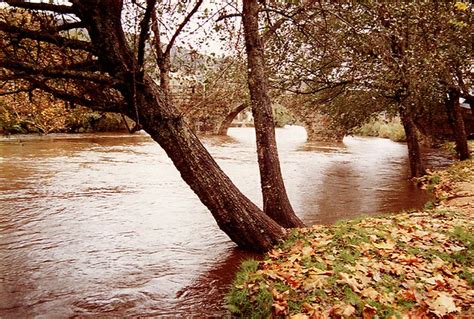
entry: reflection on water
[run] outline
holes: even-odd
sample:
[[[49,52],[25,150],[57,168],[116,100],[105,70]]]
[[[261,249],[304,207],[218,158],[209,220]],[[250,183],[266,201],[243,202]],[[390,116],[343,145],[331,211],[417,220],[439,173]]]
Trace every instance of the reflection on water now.
[[[218,228],[207,210],[183,181],[162,149],[145,135],[128,136],[103,134],[3,140],[0,144],[0,318],[32,317],[43,314],[47,318],[102,315],[119,316],[195,315],[199,317],[210,315],[223,315],[222,298],[240,260],[250,256],[236,248]],[[380,139],[346,138],[343,144],[306,144],[304,130],[298,127],[288,127],[277,131],[283,171],[290,197],[297,212],[306,223],[331,223],[338,219],[421,206],[427,198],[408,181],[406,146]],[[242,191],[260,205],[261,199],[253,129],[230,129],[228,138],[212,137],[203,139],[207,148]]]

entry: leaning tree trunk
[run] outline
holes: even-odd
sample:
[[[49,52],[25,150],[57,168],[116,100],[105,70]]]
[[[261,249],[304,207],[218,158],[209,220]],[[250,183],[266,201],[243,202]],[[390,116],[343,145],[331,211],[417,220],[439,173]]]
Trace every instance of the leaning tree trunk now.
[[[120,81],[118,88],[128,105],[127,109],[118,109],[117,112],[125,113],[135,119],[167,153],[185,181],[209,209],[220,228],[240,247],[256,251],[266,251],[286,235],[286,231],[242,194],[219,167],[183,119],[176,107],[170,104],[167,94],[149,77],[141,75],[135,83],[134,57],[126,42],[120,22],[122,5],[119,1],[105,0],[99,5],[92,6],[88,1],[71,0],[81,20],[85,24],[97,53],[99,64],[112,76]]]
[[[242,194],[220,168],[195,135],[175,109],[166,100],[160,101],[158,97],[162,94],[151,79],[147,79],[142,91],[138,92],[139,109],[141,122],[145,130],[166,152],[180,173],[183,179],[193,190],[211,212],[220,228],[236,243],[241,247],[252,250],[261,251],[266,251],[285,236],[285,230],[265,214],[246,197]]]
[[[284,184],[281,172],[277,149],[274,124],[271,103],[268,93],[267,79],[264,70],[264,59],[263,44],[258,31],[258,17],[259,5],[257,0],[243,0],[243,21],[245,42],[247,55],[248,71],[248,83],[251,99],[252,111],[256,133],[258,160],[260,172],[264,212],[271,217],[281,225],[288,228],[305,226],[297,216],[296,216],[289,201]]]
[[[416,127],[408,111],[404,106],[400,104],[399,111],[402,123],[404,128],[408,149],[409,160],[411,177],[419,177],[425,174],[425,169],[422,162],[421,153],[416,130]]]
[[[462,115],[461,107],[459,101],[460,95],[457,90],[449,90],[448,96],[445,100],[445,107],[449,122],[453,132],[456,147],[456,151],[460,160],[465,160],[470,158],[470,153],[467,141],[467,137],[465,129],[464,121]]]

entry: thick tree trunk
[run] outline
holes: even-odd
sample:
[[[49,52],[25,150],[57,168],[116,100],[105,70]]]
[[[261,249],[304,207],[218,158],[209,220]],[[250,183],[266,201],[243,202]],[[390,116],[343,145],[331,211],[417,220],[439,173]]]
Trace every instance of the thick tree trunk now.
[[[461,107],[459,102],[460,94],[457,90],[451,90],[448,92],[448,96],[445,100],[445,106],[450,125],[452,129],[454,137],[456,147],[456,151],[458,156],[460,160],[470,159],[470,153],[467,141],[467,135],[465,129],[464,122],[461,111]]]
[[[296,216],[289,201],[284,184],[281,172],[277,149],[273,117],[271,103],[268,91],[267,79],[264,72],[264,60],[263,43],[259,35],[258,28],[258,17],[259,5],[257,0],[243,0],[243,15],[244,35],[247,54],[248,72],[248,82],[252,105],[252,109],[256,133],[258,160],[259,164],[264,207],[264,212],[271,217],[281,225],[288,228],[305,226],[297,216]]]
[[[174,108],[165,101],[159,101],[160,91],[149,78],[143,90],[138,92],[140,117],[145,130],[167,153],[185,181],[212,213],[219,227],[236,243],[241,247],[252,250],[261,251],[266,251],[285,236],[285,230],[265,214],[240,192],[220,168],[195,135]]]
[[[192,131],[186,124],[176,108],[170,104],[168,95],[147,76],[135,83],[133,55],[125,40],[120,20],[122,7],[120,2],[113,0],[105,0],[99,5],[93,6],[79,0],[72,0],[81,20],[87,27],[92,43],[96,47],[99,64],[112,76],[121,81],[120,91],[129,107],[117,111],[125,114],[136,120],[167,153],[185,181],[208,208],[214,217],[219,227],[239,246],[253,251],[266,251],[286,236],[286,231],[242,194],[219,167]]]
[[[416,127],[409,113],[404,106],[400,104],[399,111],[401,119],[405,132],[408,149],[409,160],[411,177],[418,177],[422,176],[426,173],[422,162],[421,153],[416,130]]]

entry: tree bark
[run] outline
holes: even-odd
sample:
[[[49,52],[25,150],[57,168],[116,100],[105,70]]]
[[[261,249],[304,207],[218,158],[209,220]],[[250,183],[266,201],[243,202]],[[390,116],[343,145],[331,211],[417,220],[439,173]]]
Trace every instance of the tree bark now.
[[[445,100],[445,107],[449,122],[453,132],[456,147],[456,151],[458,156],[460,160],[466,160],[471,158],[470,153],[467,141],[467,135],[465,129],[464,121],[462,115],[461,107],[459,101],[460,96],[460,92],[454,89],[449,90],[447,98]]]
[[[241,193],[220,168],[179,114],[176,109],[165,101],[158,100],[161,93],[151,79],[147,79],[144,88],[138,92],[139,106],[142,126],[150,135],[166,152],[180,173],[183,179],[193,190],[211,212],[220,228],[236,243],[242,248],[259,251],[265,251],[269,249],[285,236],[285,230],[263,212]]]
[[[277,149],[274,124],[271,103],[268,93],[267,79],[264,70],[264,58],[263,43],[258,31],[258,18],[259,4],[257,0],[243,0],[243,20],[245,43],[247,55],[248,73],[248,83],[251,99],[252,111],[256,133],[258,160],[259,165],[263,198],[263,206],[264,212],[281,225],[288,228],[305,226],[297,216],[296,216],[290,203],[288,198],[282,177]]]
[[[146,75],[141,83],[134,83],[134,57],[126,43],[120,20],[122,4],[114,0],[105,0],[99,5],[94,6],[88,5],[88,1],[73,0],[74,7],[87,28],[92,42],[97,49],[99,63],[112,76],[121,80],[123,84],[119,89],[127,103],[128,108],[116,111],[125,114],[136,120],[165,151],[179,171],[182,177],[213,215],[219,227],[239,246],[253,251],[266,251],[286,236],[286,231],[242,194],[220,168],[185,122],[176,107],[170,104],[168,95]]]
[[[406,107],[399,103],[399,112],[404,129],[405,132],[408,149],[409,160],[411,177],[418,177],[423,176],[426,172],[424,166],[422,162],[421,153],[416,130],[416,127]]]

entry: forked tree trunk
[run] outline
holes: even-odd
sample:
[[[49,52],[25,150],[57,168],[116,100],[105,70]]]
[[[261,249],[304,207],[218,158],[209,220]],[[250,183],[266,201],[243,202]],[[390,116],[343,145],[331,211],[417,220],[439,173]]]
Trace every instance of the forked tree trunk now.
[[[176,108],[170,103],[166,93],[147,76],[137,83],[133,83],[133,55],[125,40],[120,20],[122,5],[118,0],[103,0],[101,4],[92,6],[88,1],[72,0],[81,20],[86,26],[93,44],[96,49],[99,63],[112,76],[118,79],[122,83],[119,89],[127,102],[129,108],[117,110],[136,119],[151,136],[167,153],[185,181],[209,209],[220,228],[239,246],[253,251],[266,251],[286,236],[286,231],[242,194],[219,167],[183,119]]]
[[[281,173],[280,164],[277,149],[271,102],[268,93],[267,79],[264,70],[264,60],[263,43],[258,30],[258,18],[259,4],[257,0],[243,0],[243,21],[245,42],[247,55],[248,73],[248,82],[251,99],[253,117],[256,133],[258,160],[260,173],[264,212],[281,225],[288,228],[305,226],[297,216],[296,216],[290,203],[288,198]]]
[[[193,190],[211,212],[218,225],[235,243],[244,248],[257,251],[265,251],[269,249],[285,236],[285,230],[265,214],[246,197],[242,194],[220,168],[195,135],[175,109],[165,101],[159,101],[160,92],[151,79],[147,79],[144,89],[138,92],[139,108],[142,126],[151,136],[166,152],[180,173],[183,179]]]
[[[408,111],[404,106],[400,104],[399,107],[399,111],[402,123],[404,128],[408,150],[411,177],[418,177],[423,176],[426,172],[422,160],[420,148],[417,135],[416,127]]]
[[[460,94],[457,90],[451,90],[448,92],[448,96],[445,100],[445,107],[449,122],[453,132],[456,147],[456,151],[458,156],[460,160],[465,160],[470,159],[470,153],[467,141],[467,137],[465,129],[464,121],[462,115],[461,107],[459,102]]]

